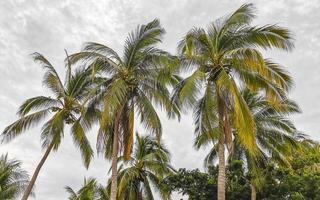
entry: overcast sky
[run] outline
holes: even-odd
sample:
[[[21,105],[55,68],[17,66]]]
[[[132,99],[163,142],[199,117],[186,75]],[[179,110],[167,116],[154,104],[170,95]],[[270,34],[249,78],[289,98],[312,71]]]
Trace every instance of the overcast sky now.
[[[146,23],[158,17],[167,32],[162,47],[174,54],[177,42],[192,26],[206,26],[215,19],[229,13],[247,1],[223,0],[157,0],[129,0],[125,1],[91,0],[62,1],[56,0],[39,1],[33,0],[1,0],[0,5],[0,130],[16,119],[16,112],[19,105],[27,98],[48,93],[41,85],[43,72],[39,66],[33,62],[29,55],[36,51],[42,53],[56,66],[62,75],[64,71],[64,48],[73,53],[80,50],[83,43],[89,41],[103,43],[115,49],[120,53],[127,33],[133,29],[139,24]],[[298,129],[310,135],[314,139],[320,140],[320,11],[320,2],[316,0],[269,0],[267,1],[252,1],[258,9],[258,16],[254,24],[277,23],[288,28],[294,33],[296,49],[289,53],[274,51],[267,55],[287,67],[295,81],[295,87],[290,96],[301,105],[303,113],[293,117]],[[109,163],[100,158],[95,158],[88,172],[83,166],[80,157],[66,131],[64,140],[59,150],[50,155],[41,172],[36,183],[36,200],[48,200],[67,199],[66,193],[63,188],[68,185],[76,189],[81,185],[84,177],[96,177],[101,183],[105,184]],[[192,119],[190,115],[184,116],[181,122],[169,121],[161,113],[164,130],[164,139],[169,149],[172,153],[172,161],[175,167],[196,168],[201,167],[205,151],[196,152],[192,146],[194,137],[193,132]],[[16,158],[23,161],[23,166],[31,175],[42,154],[38,127],[20,136],[9,144],[0,144],[0,153],[8,153],[11,158]],[[89,134],[93,147],[95,144],[95,131]]]

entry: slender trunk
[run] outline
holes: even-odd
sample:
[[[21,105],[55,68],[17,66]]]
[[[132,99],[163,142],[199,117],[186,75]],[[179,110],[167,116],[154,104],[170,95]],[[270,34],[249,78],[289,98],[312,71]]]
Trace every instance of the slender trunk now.
[[[53,147],[53,143],[51,143],[48,147],[46,151],[45,152],[45,153],[40,161],[40,162],[36,168],[34,173],[23,195],[21,200],[27,200],[31,192],[36,180],[41,169],[44,163],[48,157],[48,156],[50,153]]]
[[[117,168],[118,150],[118,131],[114,132],[113,144],[112,155],[112,167],[111,184],[111,200],[116,200],[117,196]]]
[[[224,141],[224,137],[225,136],[221,135],[219,140],[218,149],[219,164],[218,169],[218,190],[217,194],[218,196],[218,200],[225,200],[225,184],[226,186],[225,179],[225,169],[226,171],[225,162],[225,150]]]
[[[251,184],[250,187],[251,185],[251,200],[256,200],[257,193],[256,188],[255,186]]]
[[[226,134],[227,134],[229,130],[226,130],[229,128],[228,123],[228,115],[227,108],[223,99],[221,98],[219,89],[217,86],[216,91],[217,91],[218,103],[219,124],[221,133],[219,137],[218,146],[218,156],[219,160],[218,167],[218,186],[217,184],[218,189],[217,194],[218,198],[216,199],[221,200],[225,200],[225,196],[226,178],[225,154],[225,150]]]
[[[137,200],[143,200],[142,195],[142,191],[140,190],[139,189],[138,194]]]
[[[111,185],[111,192],[110,199],[112,200],[116,200],[117,198],[117,177],[118,179],[117,166],[118,159],[119,143],[118,141],[119,137],[119,126],[122,109],[122,107],[118,112],[115,120],[114,135],[113,141],[112,158],[112,166]]]

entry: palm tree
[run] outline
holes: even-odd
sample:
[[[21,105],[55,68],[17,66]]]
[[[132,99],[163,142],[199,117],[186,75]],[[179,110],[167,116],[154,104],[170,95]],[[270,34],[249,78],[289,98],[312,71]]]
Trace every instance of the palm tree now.
[[[242,96],[253,115],[256,126],[256,141],[258,149],[258,152],[256,156],[252,156],[250,153],[239,141],[238,135],[235,134],[233,150],[228,157],[229,161],[234,160],[243,160],[246,164],[248,170],[251,177],[251,199],[255,200],[257,188],[261,182],[260,172],[259,168],[265,168],[267,163],[271,162],[290,167],[289,161],[293,150],[295,150],[299,147],[299,143],[296,139],[297,134],[298,134],[296,129],[292,122],[288,118],[289,114],[300,112],[299,108],[296,103],[288,99],[285,100],[276,108],[269,104],[262,95],[250,92],[247,88],[241,91]],[[212,140],[209,136],[204,134],[198,136],[196,139],[195,146],[199,148],[206,145],[211,142],[213,142],[213,147],[216,147],[216,141]],[[212,148],[205,159],[205,166],[207,167],[213,163],[217,156],[217,148]]]
[[[98,184],[96,180],[92,178],[88,178],[90,179],[84,179],[84,183],[80,190],[78,192],[74,191],[71,187],[67,186],[65,188],[66,190],[70,195],[68,199],[71,200],[108,200],[109,198],[106,191],[102,186]]]
[[[299,143],[296,137],[298,133],[294,125],[288,117],[288,115],[300,112],[298,105],[294,102],[288,99],[282,101],[280,105],[276,108],[268,103],[265,98],[260,95],[253,93],[248,90],[242,91],[242,95],[253,115],[256,126],[256,142],[258,145],[258,153],[256,157],[252,157],[248,151],[247,151],[241,144],[236,137],[234,141],[234,153],[233,151],[228,159],[236,159],[245,161],[251,177],[251,199],[255,200],[257,189],[261,184],[261,174],[259,168],[265,168],[268,162],[273,162],[279,165],[290,167],[290,159],[294,151],[299,150]]]
[[[166,52],[159,49],[156,46],[161,40],[164,30],[160,25],[160,21],[156,19],[147,24],[139,26],[135,30],[130,33],[125,42],[124,49],[124,54],[121,58],[114,50],[104,45],[95,43],[87,43],[81,52],[70,56],[70,61],[74,64],[80,61],[87,63],[87,69],[91,69],[95,77],[100,84],[96,91],[96,96],[91,100],[103,108],[97,142],[98,152],[105,152],[105,157],[112,160],[112,173],[111,200],[115,200],[117,195],[117,161],[119,152],[123,152],[124,158],[129,159],[132,151],[132,147],[134,140],[134,134],[135,114],[140,117],[140,121],[145,128],[160,139],[162,129],[159,117],[154,106],[157,105],[171,111],[170,95],[166,85],[168,83],[174,84],[177,77],[171,76],[174,69],[170,63],[176,59]]]
[[[218,141],[219,173],[218,174],[218,200],[225,200],[225,144],[229,150],[232,148],[232,130],[235,129],[241,144],[253,154],[257,152],[255,141],[255,126],[254,119],[239,90],[240,85],[245,86],[253,91],[261,91],[265,93],[268,100],[275,105],[285,98],[285,92],[289,90],[291,85],[291,77],[283,75],[283,68],[277,64],[263,58],[259,48],[267,49],[274,48],[289,50],[293,47],[291,36],[287,29],[274,25],[256,26],[252,26],[251,22],[255,16],[252,4],[245,4],[228,16],[217,20],[210,25],[207,31],[201,28],[194,28],[187,33],[180,43],[178,48],[181,61],[182,70],[192,71],[190,75],[179,83],[175,89],[173,96],[173,100],[179,107],[194,107],[196,134],[201,133],[211,135]]]
[[[27,172],[25,170],[21,169],[21,162],[16,160],[10,160],[8,159],[8,155],[7,154],[5,155],[1,155],[0,160],[0,199],[5,200],[12,200],[16,199],[22,194],[24,190],[27,186],[29,182],[29,176]]]
[[[52,150],[58,150],[59,146],[64,135],[65,124],[69,124],[72,125],[70,132],[73,138],[75,144],[81,152],[85,166],[88,167],[91,159],[93,155],[93,151],[84,132],[90,128],[95,116],[97,116],[98,111],[91,107],[84,106],[86,101],[85,98],[91,90],[92,85],[90,77],[86,71],[82,69],[72,72],[69,64],[64,85],[52,64],[42,55],[38,53],[34,53],[33,56],[34,60],[42,65],[45,71],[45,74],[43,78],[43,83],[52,93],[54,97],[38,96],[28,99],[21,105],[18,111],[19,119],[7,127],[6,127],[1,136],[4,142],[9,142],[26,130],[38,124],[49,116],[51,117],[43,124],[41,131],[42,147],[46,149],[46,150],[39,164],[38,164],[30,182],[24,193],[22,200],[27,200],[43,164]]]
[[[119,157],[119,162],[123,162],[119,170],[119,174],[118,179],[119,183],[118,188],[118,199],[126,200],[133,199],[141,200],[144,199],[154,199],[154,196],[152,192],[152,188],[158,191],[161,195],[163,199],[168,199],[168,193],[164,189],[164,188],[161,184],[163,178],[174,171],[170,164],[170,156],[169,152],[161,142],[157,141],[157,139],[149,136],[140,136],[136,133],[136,142],[132,157],[126,162],[123,157]]]

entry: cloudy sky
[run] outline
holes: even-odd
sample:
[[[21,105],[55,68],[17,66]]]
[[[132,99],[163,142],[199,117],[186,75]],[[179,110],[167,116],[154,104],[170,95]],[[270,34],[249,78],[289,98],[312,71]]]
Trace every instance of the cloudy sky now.
[[[210,22],[219,17],[229,13],[246,1],[224,0],[160,0],[128,0],[124,1],[112,0],[79,0],[75,1],[67,0],[62,1],[42,0],[1,0],[0,6],[0,130],[17,118],[15,112],[24,99],[48,93],[41,85],[43,72],[39,66],[33,62],[29,55],[36,51],[45,55],[58,69],[61,75],[64,71],[64,48],[72,53],[80,50],[83,43],[91,41],[105,44],[121,52],[126,35],[139,24],[147,22],[158,17],[167,32],[162,46],[174,54],[177,42],[192,26],[205,26]],[[251,1],[257,6],[258,14],[255,24],[277,23],[290,29],[294,33],[296,49],[289,53],[274,51],[267,55],[286,66],[294,78],[296,85],[291,94],[292,98],[298,102],[304,112],[293,117],[298,129],[310,135],[314,139],[320,140],[320,22],[320,2],[316,0],[293,0],[289,1],[279,0],[268,1]],[[88,171],[83,167],[79,153],[75,149],[67,131],[65,138],[58,152],[51,154],[39,176],[36,185],[36,200],[49,200],[66,199],[66,194],[63,188],[66,184],[77,189],[81,184],[84,177],[96,177],[101,183],[105,183],[109,163],[100,158],[95,159]],[[202,161],[205,151],[196,152],[192,147],[193,135],[192,117],[186,114],[180,123],[162,118],[164,129],[164,139],[172,154],[172,162],[177,168],[181,167],[190,168],[202,167]],[[22,161],[25,169],[32,173],[43,152],[40,147],[39,129],[35,128],[17,138],[9,144],[0,144],[0,153],[8,153],[10,157],[14,157]],[[95,146],[95,131],[89,137]]]

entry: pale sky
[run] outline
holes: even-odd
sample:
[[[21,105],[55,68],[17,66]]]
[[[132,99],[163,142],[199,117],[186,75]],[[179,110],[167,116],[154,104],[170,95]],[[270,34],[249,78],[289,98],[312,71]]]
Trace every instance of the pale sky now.
[[[39,95],[48,94],[41,84],[43,72],[40,66],[32,62],[30,54],[36,51],[42,53],[56,66],[62,76],[64,71],[64,48],[70,53],[79,52],[84,42],[98,42],[109,46],[121,53],[126,34],[140,24],[146,23],[157,17],[167,32],[161,47],[175,54],[176,44],[188,30],[195,26],[205,27],[214,20],[231,12],[247,1],[223,0],[129,0],[125,1],[113,0],[78,0],[74,1],[68,0],[1,0],[0,5],[0,122],[0,131],[16,119],[15,113],[24,99]],[[293,117],[297,128],[315,139],[320,140],[320,24],[320,2],[316,0],[269,0],[265,1],[251,1],[257,8],[258,18],[253,22],[259,25],[276,23],[289,28],[293,32],[295,39],[295,49],[291,52],[272,51],[266,55],[287,67],[295,81],[295,86],[290,96],[300,105],[303,113]],[[68,199],[64,187],[68,185],[76,189],[81,185],[84,177],[94,177],[105,184],[110,163],[96,157],[88,171],[83,167],[80,155],[76,150],[66,129],[64,140],[59,150],[50,155],[41,172],[36,183],[36,200],[53,200]],[[194,138],[191,114],[185,115],[180,122],[167,120],[164,114],[161,114],[165,142],[172,154],[172,163],[177,168],[202,168],[202,163],[206,150],[196,151],[192,147]],[[43,153],[41,146],[39,134],[39,128],[34,128],[7,144],[0,144],[0,153],[8,153],[10,157],[23,161],[23,168],[32,174]],[[96,131],[92,131],[88,134],[93,147],[95,145]]]

